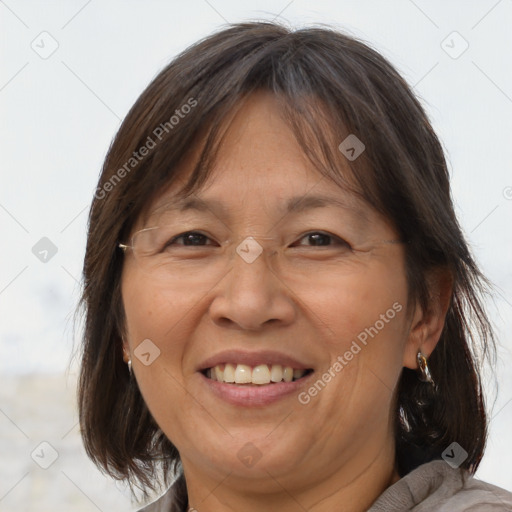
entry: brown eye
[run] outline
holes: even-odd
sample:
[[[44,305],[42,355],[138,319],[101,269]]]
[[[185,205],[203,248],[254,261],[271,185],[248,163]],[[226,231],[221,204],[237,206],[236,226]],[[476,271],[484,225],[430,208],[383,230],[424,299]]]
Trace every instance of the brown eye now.
[[[196,231],[189,231],[174,237],[165,244],[165,248],[173,245],[192,246],[198,246],[211,245],[209,244],[203,244],[207,240],[212,240],[204,234]],[[183,243],[176,244],[175,242],[183,238]]]
[[[328,233],[320,232],[312,232],[304,235],[300,240],[308,239],[308,240],[312,245],[313,247],[330,246],[339,246],[351,249],[350,244],[344,240],[334,235]],[[330,243],[332,241],[336,242],[334,244]],[[305,244],[299,244],[302,246]]]

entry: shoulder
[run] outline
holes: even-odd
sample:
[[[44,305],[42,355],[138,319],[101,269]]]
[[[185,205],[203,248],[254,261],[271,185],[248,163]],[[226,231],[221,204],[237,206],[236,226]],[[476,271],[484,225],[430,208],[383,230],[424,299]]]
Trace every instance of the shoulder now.
[[[444,460],[436,460],[418,467],[386,490],[374,503],[368,512],[403,511],[425,512],[435,510],[439,512],[464,512],[485,510],[491,512],[501,512],[512,511],[512,493],[493,485],[474,478],[465,470],[451,468]]]
[[[182,506],[177,498],[177,495],[184,485],[182,478],[178,478],[161,497],[138,510],[137,512],[185,512],[187,508],[186,506]]]
[[[170,488],[166,493],[155,501],[136,511],[139,512],[169,512],[172,510],[173,502],[173,494]]]
[[[170,512],[175,510],[174,505],[174,494],[171,487],[165,494],[155,501],[145,506],[136,512]]]

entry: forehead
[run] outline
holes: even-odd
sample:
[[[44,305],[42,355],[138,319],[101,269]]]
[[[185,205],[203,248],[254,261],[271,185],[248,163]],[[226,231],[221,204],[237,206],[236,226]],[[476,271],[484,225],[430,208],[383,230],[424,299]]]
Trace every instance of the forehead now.
[[[283,200],[279,198],[273,201],[272,206],[276,213],[281,215],[288,214],[299,214],[316,209],[327,208],[342,210],[360,218],[366,222],[371,222],[369,209],[361,202],[357,200],[348,193],[341,192],[337,195],[332,193],[327,194],[315,193],[300,195],[292,195]],[[207,214],[212,214],[216,217],[230,219],[232,210],[229,197],[224,199],[212,197],[204,197],[199,193],[191,197],[184,197],[178,193],[172,197],[164,196],[155,206],[151,213],[151,217],[157,217],[168,213],[177,214],[192,211]],[[270,192],[265,204],[272,202],[272,193]]]
[[[180,165],[178,182],[170,186],[146,209],[145,222],[166,213],[178,214],[192,211],[227,219],[252,209],[255,214],[272,212],[277,215],[298,214],[320,208],[343,211],[367,223],[373,221],[376,212],[355,192],[330,180],[317,169],[306,155],[289,125],[282,117],[282,105],[274,94],[267,92],[253,93],[240,104],[225,123],[214,164],[211,168],[207,187],[203,186],[191,196],[180,194],[180,187],[191,174],[202,150],[200,143],[193,147]],[[347,163],[340,157],[340,164],[335,172],[349,185],[351,181]]]

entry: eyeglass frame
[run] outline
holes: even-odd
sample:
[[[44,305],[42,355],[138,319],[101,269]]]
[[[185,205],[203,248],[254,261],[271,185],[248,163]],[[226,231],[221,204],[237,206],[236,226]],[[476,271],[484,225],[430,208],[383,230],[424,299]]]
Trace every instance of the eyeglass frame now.
[[[131,238],[131,245],[126,244],[119,242],[117,245],[117,247],[122,249],[125,254],[128,248],[134,251],[133,239],[140,233],[152,230],[158,229],[163,226],[152,226],[154,227],[144,228],[135,232]],[[379,245],[384,244],[406,244],[410,243],[410,240],[403,240],[397,239],[399,240],[379,240],[378,243]],[[253,238],[266,239],[271,239],[275,237],[251,237]],[[336,237],[337,236],[333,234],[328,236],[332,236]],[[192,232],[195,230],[189,230]]]

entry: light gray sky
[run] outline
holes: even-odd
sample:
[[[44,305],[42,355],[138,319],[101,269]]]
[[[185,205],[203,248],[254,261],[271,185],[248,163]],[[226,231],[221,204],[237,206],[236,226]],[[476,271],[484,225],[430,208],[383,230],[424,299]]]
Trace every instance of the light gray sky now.
[[[77,300],[85,240],[87,214],[105,153],[122,119],[145,86],[170,59],[187,46],[226,23],[250,19],[272,19],[277,15],[295,26],[324,22],[364,39],[390,60],[419,94],[446,149],[452,175],[452,189],[460,222],[480,265],[499,290],[489,307],[500,341],[498,370],[499,391],[493,414],[488,450],[477,476],[512,490],[512,473],[508,470],[512,456],[512,333],[512,274],[509,267],[512,244],[512,177],[511,173],[512,91],[511,55],[512,43],[512,4],[511,0],[447,1],[404,0],[382,1],[265,1],[191,0],[187,2],[118,0],[65,1],[0,1],[0,28],[2,40],[2,73],[0,79],[2,182],[0,193],[0,221],[2,256],[0,268],[0,376],[9,374],[65,372],[72,348],[72,315]],[[44,264],[31,251],[43,236],[51,240],[58,252]]]

